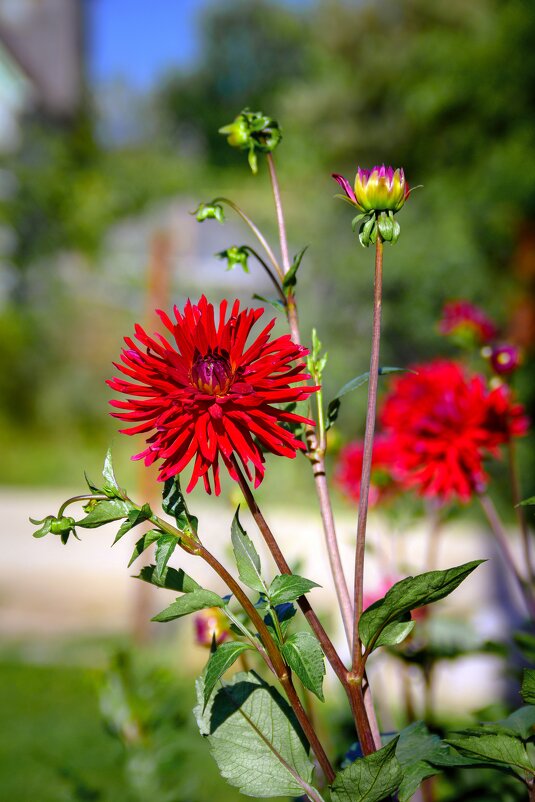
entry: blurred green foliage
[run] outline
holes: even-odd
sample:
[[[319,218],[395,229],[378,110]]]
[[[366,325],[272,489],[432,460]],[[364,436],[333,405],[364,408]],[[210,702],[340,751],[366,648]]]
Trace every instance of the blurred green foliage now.
[[[346,380],[367,370],[371,319],[371,258],[350,231],[351,210],[332,198],[337,189],[329,174],[335,170],[352,178],[357,166],[384,162],[404,166],[410,185],[419,185],[400,215],[402,230],[399,244],[385,255],[383,364],[405,365],[449,348],[435,333],[442,302],[458,295],[479,303],[505,327],[515,328],[519,305],[535,314],[535,240],[529,235],[535,214],[535,18],[530,0],[377,0],[361,4],[332,0],[287,7],[267,1],[228,0],[211,5],[203,18],[200,59],[185,71],[170,75],[154,90],[150,106],[152,136],[142,143],[120,145],[97,141],[95,113],[88,104],[73,125],[60,127],[39,119],[28,125],[21,148],[8,165],[17,187],[3,205],[2,218],[14,233],[9,300],[1,310],[0,430],[12,427],[23,437],[37,427],[40,432],[101,432],[105,417],[104,366],[117,351],[118,331],[126,331],[141,307],[116,309],[111,304],[96,311],[96,326],[76,288],[64,283],[55,263],[64,252],[82,254],[92,278],[107,296],[106,273],[98,270],[106,234],[115,222],[142,212],[157,200],[186,192],[200,201],[224,188],[270,231],[274,230],[266,171],[252,178],[242,153],[230,148],[217,130],[246,105],[279,118],[285,135],[277,154],[292,252],[309,243],[298,283],[303,331],[316,325],[330,357],[325,379],[327,400]],[[533,372],[528,363],[518,381],[531,412],[535,411]],[[364,407],[357,393],[339,421],[348,434],[355,431],[354,414]],[[99,347],[90,348],[96,328],[101,332]],[[221,248],[230,246],[221,227]]]

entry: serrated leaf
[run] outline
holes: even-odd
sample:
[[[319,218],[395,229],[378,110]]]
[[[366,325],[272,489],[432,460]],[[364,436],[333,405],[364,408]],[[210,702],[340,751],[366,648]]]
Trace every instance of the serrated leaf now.
[[[317,583],[296,574],[290,574],[286,575],[280,575],[275,577],[270,586],[267,594],[272,605],[276,605],[294,601],[315,587],[321,587]]]
[[[197,534],[198,524],[198,519],[194,516],[190,514],[183,494],[180,485],[178,475],[165,481],[162,497],[162,507],[165,513],[174,518],[177,524],[179,530],[195,535]]]
[[[521,690],[521,696],[525,703],[531,705],[535,705],[535,670],[528,669],[524,669]]]
[[[325,673],[324,655],[318,640],[311,632],[297,632],[290,636],[282,646],[282,653],[286,662],[299,678],[305,687],[314,693],[320,700],[324,701],[322,686]]]
[[[120,499],[107,499],[101,501],[93,502],[95,505],[84,518],[77,522],[77,526],[85,528],[96,528],[107,523],[125,518],[132,509],[132,504]]]
[[[162,536],[162,532],[159,530],[149,530],[137,541],[128,564],[129,568],[135,560],[151,545],[155,542]]]
[[[431,765],[434,759],[443,758],[449,748],[443,743],[438,735],[430,734],[423,722],[419,721],[410,725],[401,731],[396,749],[396,756],[403,770],[403,779],[398,791],[399,802],[409,802],[421,782],[426,778],[439,773],[441,769]]]
[[[203,703],[203,709],[205,709],[209,699],[218,681],[233,664],[244,651],[252,649],[252,645],[242,642],[228,642],[220,645],[210,656],[206,669],[204,680]]]
[[[152,515],[152,510],[148,504],[144,504],[141,509],[133,509],[129,511],[127,518],[123,523],[118,531],[114,541],[112,545],[114,545],[127,533],[137,525],[149,519]]]
[[[211,591],[203,589],[197,589],[180,597],[174,602],[150,620],[158,622],[165,622],[173,620],[203,609],[214,607],[225,607],[225,601],[217,594]]]
[[[296,284],[296,275],[301,263],[303,257],[308,247],[309,246],[304,246],[294,258],[293,262],[289,270],[284,276],[282,285],[286,295],[288,295]]]
[[[288,704],[277,691],[253,672],[237,674],[211,697],[203,714],[204,695],[202,678],[197,684],[198,704],[194,712],[202,734],[208,735],[212,753],[224,778],[245,795],[261,797],[292,797],[301,796],[311,782],[313,765],[308,755],[308,746],[297,721]]]
[[[164,569],[160,576],[157,573],[155,565],[149,565],[142,568],[137,578],[161,588],[169,589],[185,593],[190,593],[201,588],[201,586],[181,569],[177,570],[168,566]]]
[[[461,583],[484,560],[477,560],[447,570],[427,572],[413,577],[408,577],[393,585],[384,597],[373,604],[362,613],[359,623],[359,635],[366,648],[370,651],[377,646],[379,638],[386,627],[394,623],[399,623],[410,611],[442,599],[458,587]]]
[[[462,754],[467,756],[471,759],[486,765],[491,764],[502,770],[510,770],[522,777],[525,772],[535,776],[535,770],[527,754],[525,746],[518,736],[501,732],[486,732],[487,728],[474,729],[466,730],[458,734],[450,736],[444,740]]]
[[[357,760],[347,768],[337,774],[331,788],[331,796],[332,802],[380,802],[396,791],[402,781],[403,775],[401,767],[395,755],[398,738],[394,738],[391,742],[375,753]]]
[[[335,422],[338,416],[342,398],[348,393],[353,391],[368,382],[369,378],[369,370],[365,373],[361,374],[348,382],[339,390],[335,396],[329,403],[327,409],[326,429],[328,430]],[[378,372],[379,376],[386,375],[397,372],[412,372],[402,368],[385,366],[387,367],[380,367]]]
[[[250,588],[264,594],[267,589],[264,581],[261,576],[261,565],[259,556],[252,541],[243,528],[239,520],[239,506],[232,521],[231,530],[231,538],[238,571],[240,579]]]
[[[160,537],[157,542],[156,553],[155,557],[156,563],[156,578],[161,578],[169,560],[179,542],[178,538],[170,534],[165,534]]]

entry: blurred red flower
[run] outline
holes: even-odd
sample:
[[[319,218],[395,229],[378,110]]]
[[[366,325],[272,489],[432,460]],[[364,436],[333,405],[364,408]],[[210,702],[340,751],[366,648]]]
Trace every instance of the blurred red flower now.
[[[138,324],[134,331],[141,346],[128,337],[117,368],[135,382],[118,377],[108,381],[109,387],[132,397],[125,401],[113,400],[110,404],[123,411],[111,414],[134,425],[121,431],[128,434],[149,433],[147,448],[135,457],[150,465],[159,459],[163,460],[159,476],[161,482],[178,474],[193,460],[193,473],[186,491],[191,490],[202,477],[207,493],[211,492],[209,473],[211,468],[216,495],[220,493],[219,464],[220,456],[232,479],[238,479],[232,459],[241,461],[248,478],[252,479],[249,463],[254,467],[255,486],[259,485],[265,475],[263,450],[279,455],[293,458],[304,445],[283,423],[313,423],[301,416],[275,406],[304,400],[318,388],[301,384],[309,377],[301,360],[309,351],[295,343],[286,335],[270,340],[270,333],[276,320],[271,321],[247,348],[246,342],[254,325],[264,313],[263,309],[240,309],[239,301],[235,301],[227,321],[227,301],[220,304],[219,323],[215,321],[214,308],[203,295],[197,305],[188,300],[183,314],[174,306],[175,323],[163,311],[157,311],[171,338],[158,334],[151,338]]]
[[[395,472],[407,487],[413,487],[422,495],[436,498],[441,501],[458,500],[468,502],[473,494],[484,490],[488,480],[484,467],[484,459],[489,456],[499,456],[499,446],[526,432],[529,423],[521,404],[514,402],[511,390],[503,384],[491,391],[481,375],[467,375],[461,365],[453,361],[436,360],[431,363],[412,366],[413,372],[396,379],[382,406],[380,420],[384,430],[391,439]]]
[[[466,300],[454,300],[447,302],[444,306],[439,327],[440,332],[445,335],[452,335],[459,341],[467,345],[482,345],[492,340],[497,334],[498,330],[493,321],[479,308]]]
[[[393,445],[388,437],[383,434],[376,434],[374,441],[372,459],[372,467],[369,497],[369,505],[373,506],[392,494],[395,488],[395,479],[392,472],[393,471],[395,455],[392,448]],[[359,501],[363,456],[363,441],[354,441],[342,448],[338,459],[335,480],[343,492],[352,499]]]

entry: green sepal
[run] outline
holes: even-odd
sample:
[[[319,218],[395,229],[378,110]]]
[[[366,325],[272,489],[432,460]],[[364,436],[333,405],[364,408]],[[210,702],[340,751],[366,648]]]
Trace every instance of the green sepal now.
[[[260,797],[301,797],[312,780],[313,765],[308,753],[309,747],[293,712],[286,701],[277,690],[269,685],[254,672],[237,674],[213,693],[203,711],[204,704],[203,677],[199,678],[196,683],[198,704],[194,712],[201,734],[209,738],[212,753],[224,778],[245,795]]]
[[[153,622],[167,622],[185,616],[203,609],[215,607],[224,607],[227,602],[217,594],[209,590],[201,589],[197,589],[183,595],[162,611],[151,619]]]
[[[337,774],[331,788],[331,802],[380,802],[395,792],[402,782],[403,774],[400,764],[395,754],[398,738],[396,737],[380,750],[370,755],[358,759],[348,767]]]
[[[366,222],[361,225],[359,232],[359,239],[363,247],[369,247],[370,244],[375,244],[377,236],[377,222],[374,213]]]
[[[399,625],[405,621],[408,614],[413,610],[441,599],[448,595],[459,586],[464,579],[485,560],[477,560],[445,570],[427,572],[414,577],[410,576],[393,585],[384,597],[373,604],[362,613],[359,622],[359,635],[367,650],[371,651],[383,642],[387,642],[399,629]]]
[[[48,516],[44,519],[40,520],[29,517],[29,521],[34,525],[41,525],[39,529],[33,533],[33,538],[41,538],[45,536],[50,533],[52,521],[55,520],[54,516]]]
[[[299,678],[305,687],[315,694],[320,700],[324,701],[322,688],[325,671],[324,655],[318,640],[311,632],[298,632],[291,635],[282,646],[282,654],[287,664]]]
[[[240,523],[239,516],[239,506],[232,521],[231,530],[231,537],[233,549],[240,579],[248,587],[261,593],[266,593],[267,589],[266,585],[261,575],[261,567],[260,558],[251,539],[250,539]]]
[[[242,642],[228,642],[220,645],[211,655],[208,661],[204,677],[203,704],[203,713],[218,681],[224,674],[236,661],[241,654],[245,651],[253,648],[250,644]]]
[[[392,216],[386,212],[382,211],[378,216],[377,221],[377,226],[379,233],[384,241],[391,242],[393,234],[393,214]]]
[[[351,224],[353,232],[354,232],[358,224],[365,220],[369,220],[369,212],[363,212],[365,213],[360,213],[354,217]],[[354,202],[350,200],[347,196],[337,195],[335,197],[341,198],[346,201],[353,206],[355,206]]]
[[[284,276],[282,284],[284,292],[286,296],[290,295],[297,282],[297,272],[300,266],[303,257],[309,246],[304,246],[296,255],[289,270]]]
[[[295,574],[283,574],[275,577],[270,586],[267,595],[272,605],[276,605],[294,601],[311,590],[316,587],[321,587],[318,583]]]
[[[252,172],[255,176],[258,172],[258,161],[254,145],[251,145],[248,152],[248,162]]]
[[[142,568],[139,575],[136,578],[159,587],[185,593],[189,593],[202,588],[199,584],[181,569],[178,570],[168,566],[159,574],[158,574],[156,565],[152,564]]]

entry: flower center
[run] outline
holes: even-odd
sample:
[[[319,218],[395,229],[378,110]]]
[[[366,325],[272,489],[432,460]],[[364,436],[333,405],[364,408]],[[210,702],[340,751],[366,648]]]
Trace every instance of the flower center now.
[[[198,356],[195,360],[191,369],[190,376],[193,385],[202,392],[212,395],[224,395],[228,390],[232,382],[233,376],[232,370],[229,362],[227,358],[223,356],[210,353],[204,356]]]

